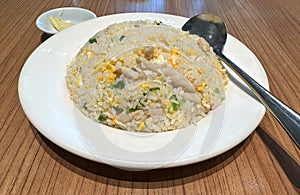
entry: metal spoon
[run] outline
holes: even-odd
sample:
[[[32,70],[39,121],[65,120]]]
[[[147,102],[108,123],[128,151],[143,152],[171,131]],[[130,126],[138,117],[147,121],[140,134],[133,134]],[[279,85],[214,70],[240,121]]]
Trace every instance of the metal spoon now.
[[[273,115],[279,121],[282,126],[288,133],[295,143],[300,149],[300,115],[286,105],[271,94],[271,93],[258,83],[245,72],[224,55],[223,55],[222,51],[226,41],[227,36],[227,32],[225,24],[220,17],[210,14],[201,14],[195,16],[191,18],[183,25],[182,30],[185,31],[189,31],[190,34],[196,34],[202,37],[209,43],[213,50],[219,57],[224,62],[249,86],[257,97],[261,102]]]

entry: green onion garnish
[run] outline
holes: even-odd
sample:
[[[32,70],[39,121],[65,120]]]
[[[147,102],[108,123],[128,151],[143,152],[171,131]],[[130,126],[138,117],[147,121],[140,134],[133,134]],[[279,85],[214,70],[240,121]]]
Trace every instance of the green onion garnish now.
[[[131,108],[126,111],[127,114],[134,112],[138,110],[138,109],[137,105],[135,108]]]
[[[97,43],[97,39],[95,38],[91,38],[89,39],[89,43],[93,44],[91,43]]]
[[[123,80],[120,80],[112,86],[115,88],[123,89],[125,86],[125,84]]]
[[[99,122],[103,122],[107,120],[105,119],[108,118],[104,115],[99,115],[98,120]]]
[[[160,90],[160,88],[158,87],[152,87],[154,88],[150,88],[149,91],[153,91]]]
[[[180,106],[181,105],[173,102],[171,104],[171,110],[174,111],[178,111]]]

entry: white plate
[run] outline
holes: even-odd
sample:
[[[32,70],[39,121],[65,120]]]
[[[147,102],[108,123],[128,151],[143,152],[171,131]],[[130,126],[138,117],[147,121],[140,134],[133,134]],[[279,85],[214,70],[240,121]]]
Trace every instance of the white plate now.
[[[156,134],[146,133],[133,133],[118,130],[93,122],[81,114],[70,99],[64,78],[66,67],[86,41],[97,32],[112,23],[130,20],[154,19],[179,28],[188,20],[183,17],[163,14],[143,13],[127,13],[101,17],[96,19],[87,21],[67,29],[51,37],[37,48],[27,60],[21,72],[19,80],[19,96],[21,104],[27,116],[34,126],[47,138],[59,146],[82,157],[121,168],[141,170],[157,168],[179,166],[202,161],[218,155],[234,147],[248,137],[259,124],[265,113],[265,108],[253,98],[246,93],[242,85],[229,82],[226,99],[222,105],[212,112],[196,126],[191,126],[185,129]],[[249,49],[229,34],[224,50],[225,54],[266,88],[268,88],[268,80],[262,65]],[[237,81],[242,81],[234,76]]]

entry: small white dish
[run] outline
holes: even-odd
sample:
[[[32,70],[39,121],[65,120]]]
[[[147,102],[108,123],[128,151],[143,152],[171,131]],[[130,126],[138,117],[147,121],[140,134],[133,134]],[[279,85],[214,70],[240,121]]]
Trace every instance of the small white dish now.
[[[53,26],[50,22],[49,18],[50,16],[55,17],[61,17],[64,21],[69,22],[70,22],[75,25],[81,22],[96,18],[97,18],[96,14],[88,10],[82,8],[72,7],[61,7],[63,8],[58,8],[46,11],[37,18],[36,22],[36,26],[42,31],[48,34],[54,34],[58,32]]]

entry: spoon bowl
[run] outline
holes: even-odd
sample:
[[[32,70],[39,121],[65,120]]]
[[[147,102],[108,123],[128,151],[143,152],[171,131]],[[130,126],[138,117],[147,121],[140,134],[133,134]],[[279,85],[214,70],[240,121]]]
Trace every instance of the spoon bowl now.
[[[191,18],[183,25],[182,30],[187,31],[191,34],[195,34],[202,37],[209,43],[213,50],[220,59],[226,63],[228,67],[232,69],[251,89],[260,101],[273,115],[287,132],[298,147],[300,149],[300,115],[286,105],[274,96],[239,67],[222,53],[223,48],[226,42],[227,34],[227,29],[225,24],[222,19],[218,16],[211,14],[201,14],[195,16]]]
[[[227,37],[227,29],[225,24],[220,17],[212,14],[201,14],[193,17],[186,22],[182,28],[182,30],[187,31],[191,34],[196,34],[204,38],[210,45],[214,50],[217,50],[222,51],[223,48],[225,44]]]

